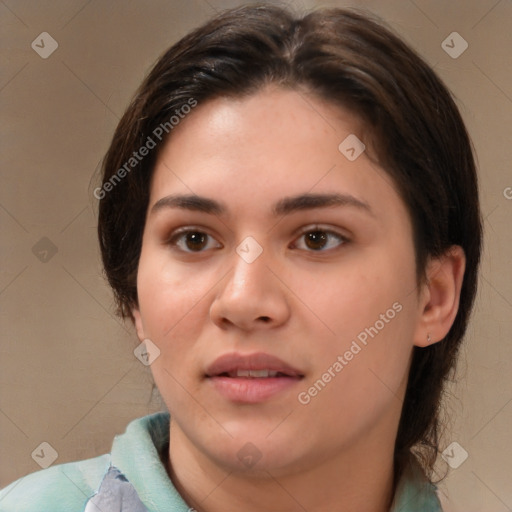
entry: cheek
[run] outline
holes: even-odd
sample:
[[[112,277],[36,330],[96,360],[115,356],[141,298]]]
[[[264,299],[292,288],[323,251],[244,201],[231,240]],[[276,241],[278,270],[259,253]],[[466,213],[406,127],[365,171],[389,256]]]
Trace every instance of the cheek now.
[[[200,332],[202,324],[201,318],[208,314],[207,304],[204,298],[211,286],[206,276],[192,275],[181,266],[171,261],[164,251],[143,248],[140,260],[137,280],[139,307],[145,336],[158,346],[161,355],[150,366],[158,387],[162,393],[164,400],[167,396],[179,395],[177,387],[180,382],[184,384],[190,379],[190,368],[193,368],[196,348],[194,341],[200,338]]]
[[[322,350],[310,350],[315,369],[308,382],[319,390],[312,401],[319,415],[337,416],[340,422],[369,415],[368,419],[394,401],[401,403],[396,398],[407,374],[411,352],[417,307],[414,266],[405,250],[402,256],[380,254],[378,258],[362,261],[342,267],[328,279],[324,277],[321,281],[324,285],[311,295],[311,303],[322,322],[324,335],[320,339]],[[301,293],[305,294],[312,281],[303,275]]]
[[[178,332],[185,326],[192,330],[195,324],[191,319],[201,310],[201,300],[209,288],[208,276],[197,275],[184,266],[172,261],[168,254],[160,248],[143,247],[138,270],[137,285],[139,305],[146,336],[161,342],[170,337],[174,337],[174,333]]]
[[[192,387],[198,384],[191,377],[191,370],[197,357],[194,341],[200,338],[201,321],[199,319],[208,313],[206,301],[202,299],[211,287],[207,279],[197,275],[191,275],[182,267],[172,262],[161,250],[155,251],[145,248],[141,255],[137,280],[139,307],[145,336],[158,346],[161,355],[151,364],[151,370],[155,382],[169,410],[173,414],[190,407],[189,394],[183,392],[183,387],[193,395],[198,391]]]
[[[398,335],[398,326],[403,324],[404,317],[410,318],[414,311],[415,285],[414,267],[409,258],[398,255],[379,253],[375,256],[369,250],[366,255],[349,257],[336,266],[329,266],[322,272],[302,272],[299,277],[295,277],[293,292],[300,300],[296,307],[318,323],[327,346],[339,352],[345,347],[349,348],[351,341],[361,333],[363,340],[367,329],[374,333],[376,325],[380,338],[404,340],[404,333]],[[388,333],[389,337],[380,335]]]
[[[385,316],[388,323],[378,317],[361,329],[359,325],[348,328],[353,335],[341,336],[325,350],[317,351],[318,356],[322,352],[315,365],[315,372],[301,391],[306,392],[307,396],[302,395],[302,400],[309,400],[303,411],[304,422],[311,425],[311,429],[317,428],[313,425],[320,422],[326,439],[338,439],[342,443],[351,443],[354,439],[369,433],[380,421],[393,423],[393,416],[399,418],[402,404],[402,393],[405,389],[411,352],[410,338],[413,330],[405,305],[401,303],[402,309],[392,317],[392,312]],[[385,315],[387,309],[375,309]],[[340,438],[340,432],[345,433]]]

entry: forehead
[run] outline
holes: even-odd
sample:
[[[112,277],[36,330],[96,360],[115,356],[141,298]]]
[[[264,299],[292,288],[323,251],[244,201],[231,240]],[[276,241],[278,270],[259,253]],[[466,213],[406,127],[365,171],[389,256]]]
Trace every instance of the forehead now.
[[[355,115],[334,105],[302,92],[276,88],[268,88],[251,96],[242,98],[216,98],[199,105],[174,128],[159,156],[151,184],[150,209],[164,197],[171,194],[195,194],[207,197],[214,195],[233,207],[270,208],[284,196],[291,196],[311,192],[349,195],[366,204],[377,201],[373,207],[377,213],[384,203],[401,202],[390,177],[369,158],[357,141],[364,140],[364,125]],[[394,205],[403,210],[403,205]]]

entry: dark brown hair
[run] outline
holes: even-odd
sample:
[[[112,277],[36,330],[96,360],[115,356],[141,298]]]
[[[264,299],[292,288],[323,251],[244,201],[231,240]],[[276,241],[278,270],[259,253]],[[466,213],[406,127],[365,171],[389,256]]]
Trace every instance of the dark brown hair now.
[[[316,10],[300,18],[280,7],[257,5],[226,11],[184,37],[163,54],[142,84],[118,125],[103,163],[103,185],[94,192],[100,198],[98,231],[104,267],[122,316],[131,317],[130,307],[137,304],[136,278],[149,195],[149,184],[159,149],[167,138],[130,168],[126,165],[130,158],[152,139],[158,127],[166,126],[165,135],[172,137],[171,116],[187,111],[184,106],[222,96],[238,97],[251,94],[268,84],[308,91],[327,101],[354,111],[364,123],[366,143],[373,148],[379,163],[389,175],[408,208],[413,223],[418,283],[423,282],[427,258],[440,256],[452,245],[462,246],[466,256],[466,268],[457,316],[446,338],[425,348],[414,347],[412,363],[395,446],[395,483],[400,476],[414,448],[429,478],[439,449],[439,409],[444,384],[455,364],[459,346],[465,332],[475,295],[481,247],[481,222],[475,164],[470,141],[460,114],[447,88],[428,65],[398,37],[380,23],[357,11],[342,9]]]

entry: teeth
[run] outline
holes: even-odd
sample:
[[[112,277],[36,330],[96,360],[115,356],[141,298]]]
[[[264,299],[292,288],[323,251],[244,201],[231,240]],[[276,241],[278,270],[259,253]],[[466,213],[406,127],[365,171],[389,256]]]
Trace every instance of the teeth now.
[[[236,371],[236,377],[248,377],[259,378],[276,377],[279,372],[266,369],[262,370],[244,370],[240,369]]]

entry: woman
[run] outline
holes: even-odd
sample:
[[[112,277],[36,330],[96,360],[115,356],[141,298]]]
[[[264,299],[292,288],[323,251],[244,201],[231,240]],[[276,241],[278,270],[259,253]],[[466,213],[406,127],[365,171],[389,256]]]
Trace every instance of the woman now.
[[[481,244],[481,230],[476,171],[470,142],[460,115],[446,87],[423,60],[387,29],[362,14],[340,9],[317,11],[299,18],[278,7],[252,6],[225,12],[183,38],[161,57],[138,91],[119,124],[103,164],[103,183],[93,193],[100,202],[98,231],[104,266],[122,316],[132,318],[141,344],[135,352],[150,368],[169,411],[136,420],[114,442],[111,453],[89,460],[55,466],[16,481],[0,493],[1,510],[233,511],[441,511],[432,480],[433,465],[438,451],[438,412],[443,385],[455,362],[474,299]]]

